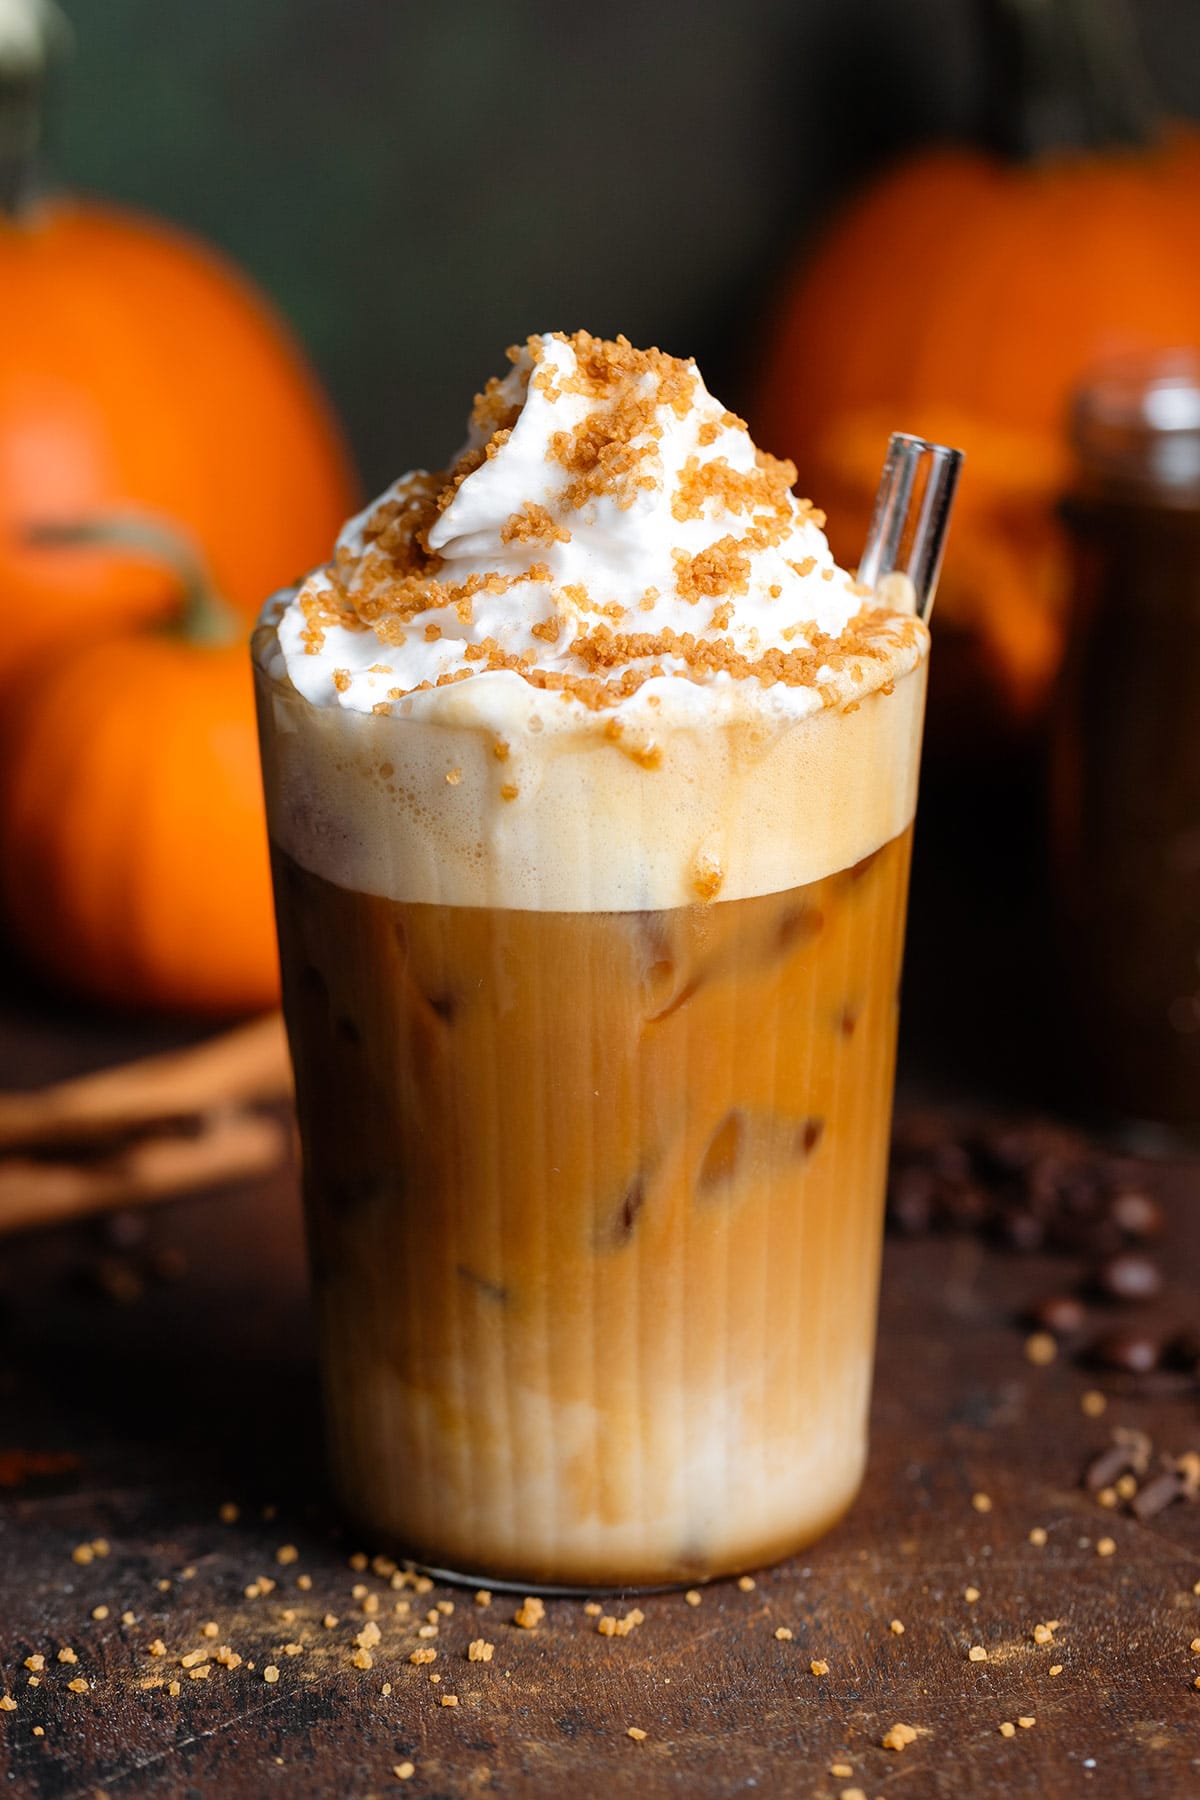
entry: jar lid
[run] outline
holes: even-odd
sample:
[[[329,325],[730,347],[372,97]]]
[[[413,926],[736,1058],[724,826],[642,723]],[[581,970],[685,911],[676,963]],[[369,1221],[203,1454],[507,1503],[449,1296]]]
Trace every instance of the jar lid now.
[[[1071,413],[1071,439],[1087,479],[1176,505],[1200,504],[1200,348],[1180,348],[1133,354],[1095,367],[1076,394]]]

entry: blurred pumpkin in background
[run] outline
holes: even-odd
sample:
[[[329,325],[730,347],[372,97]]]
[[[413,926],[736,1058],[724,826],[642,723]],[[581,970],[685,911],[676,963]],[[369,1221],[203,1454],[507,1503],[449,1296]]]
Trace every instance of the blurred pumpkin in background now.
[[[802,265],[784,295],[752,418],[756,437],[799,463],[801,479],[829,510],[835,550],[853,565],[861,549],[887,434],[899,428],[965,448],[969,463],[939,592],[939,673],[931,693],[931,731],[984,746],[1022,734],[1041,717],[1061,658],[1067,601],[1066,560],[1055,510],[1067,473],[1066,425],[1070,396],[1091,365],[1122,352],[1200,342],[1200,131],[1157,119],[1128,21],[1117,0],[994,0],[983,8],[996,79],[995,106],[1007,157],[961,148],[928,150],[890,169],[849,207]]]
[[[77,642],[35,667],[0,714],[0,893],[10,927],[42,973],[93,999],[126,1007],[228,1014],[267,1007],[278,999],[278,974],[250,668],[244,621],[213,593],[186,545],[160,526],[129,521],[118,526],[52,530],[65,556],[128,541],[173,573],[181,615],[167,626],[132,628]]]
[[[19,944],[69,987],[121,1004],[246,1011],[274,999],[277,976],[246,636],[267,594],[323,559],[356,498],[348,456],[329,407],[283,322],[243,276],[204,245],[165,225],[105,204],[42,194],[35,163],[47,62],[68,31],[50,0],[0,2],[0,712],[4,760],[0,774],[0,878],[9,925]]]

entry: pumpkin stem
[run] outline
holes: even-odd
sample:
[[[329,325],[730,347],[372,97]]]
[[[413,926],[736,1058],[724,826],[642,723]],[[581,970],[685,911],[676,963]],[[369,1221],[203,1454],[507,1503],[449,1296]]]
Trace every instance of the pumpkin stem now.
[[[29,207],[35,186],[36,155],[41,141],[44,92],[50,65],[69,49],[74,38],[69,23],[54,0],[0,0],[0,218],[18,219]]]
[[[1152,144],[1161,111],[1127,0],[983,0],[989,75],[988,136],[995,150],[1022,161],[1055,153]]]
[[[28,542],[46,547],[71,547],[127,550],[168,567],[177,576],[182,600],[180,614],[165,625],[164,630],[193,644],[220,647],[235,642],[244,635],[244,627],[227,602],[216,591],[203,558],[188,536],[168,521],[153,514],[128,513],[78,521],[45,522],[28,528]]]

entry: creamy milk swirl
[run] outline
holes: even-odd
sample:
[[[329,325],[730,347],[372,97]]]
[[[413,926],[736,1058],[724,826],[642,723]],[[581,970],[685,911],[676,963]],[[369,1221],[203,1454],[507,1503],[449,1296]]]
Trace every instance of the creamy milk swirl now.
[[[345,528],[330,563],[266,606],[254,643],[272,728],[264,731],[264,768],[273,837],[297,862],[337,884],[397,900],[577,911],[668,907],[777,891],[849,866],[901,831],[913,817],[928,632],[909,611],[889,609],[834,565],[816,509],[790,492],[795,468],[756,450],[744,424],[708,394],[694,363],[579,334],[531,338],[476,400],[466,446],[449,472],[407,474]]]

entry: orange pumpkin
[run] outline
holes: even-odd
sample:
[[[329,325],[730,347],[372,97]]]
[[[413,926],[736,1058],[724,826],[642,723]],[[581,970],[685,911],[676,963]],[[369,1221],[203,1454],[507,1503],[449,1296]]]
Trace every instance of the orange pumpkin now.
[[[250,664],[241,623],[197,590],[177,628],[124,632],[53,655],[22,681],[16,699],[0,712],[0,895],[12,936],[43,973],[74,991],[117,1006],[228,1014],[257,1010],[276,1002],[278,977]]]
[[[803,483],[827,506],[838,554],[853,563],[860,552],[878,472],[878,445],[897,427],[963,446],[969,466],[938,596],[943,631],[973,641],[1008,722],[1037,716],[1059,662],[1065,615],[1064,557],[1053,509],[1068,467],[1065,428],[1071,394],[1090,365],[1121,352],[1200,342],[1200,133],[1182,127],[1167,131],[1150,147],[1047,148],[1031,163],[1017,164],[963,148],[922,153],[885,174],[839,219],[787,288],[770,344],[752,420],[758,439],[799,462]],[[1069,7],[1077,30],[1099,30],[1107,9],[1097,0],[1092,11]],[[1055,6],[1026,9],[1004,0],[1013,18],[1054,15]]]
[[[101,627],[165,617],[175,603],[175,586],[158,563],[109,551],[52,550],[29,543],[30,531],[47,523],[107,516],[129,506],[170,518],[199,544],[222,592],[248,619],[270,591],[321,559],[356,498],[347,457],[327,406],[284,327],[259,295],[227,263],[178,232],[105,206],[59,201],[13,219],[0,215],[0,684],[31,657],[55,645],[78,642]]]

